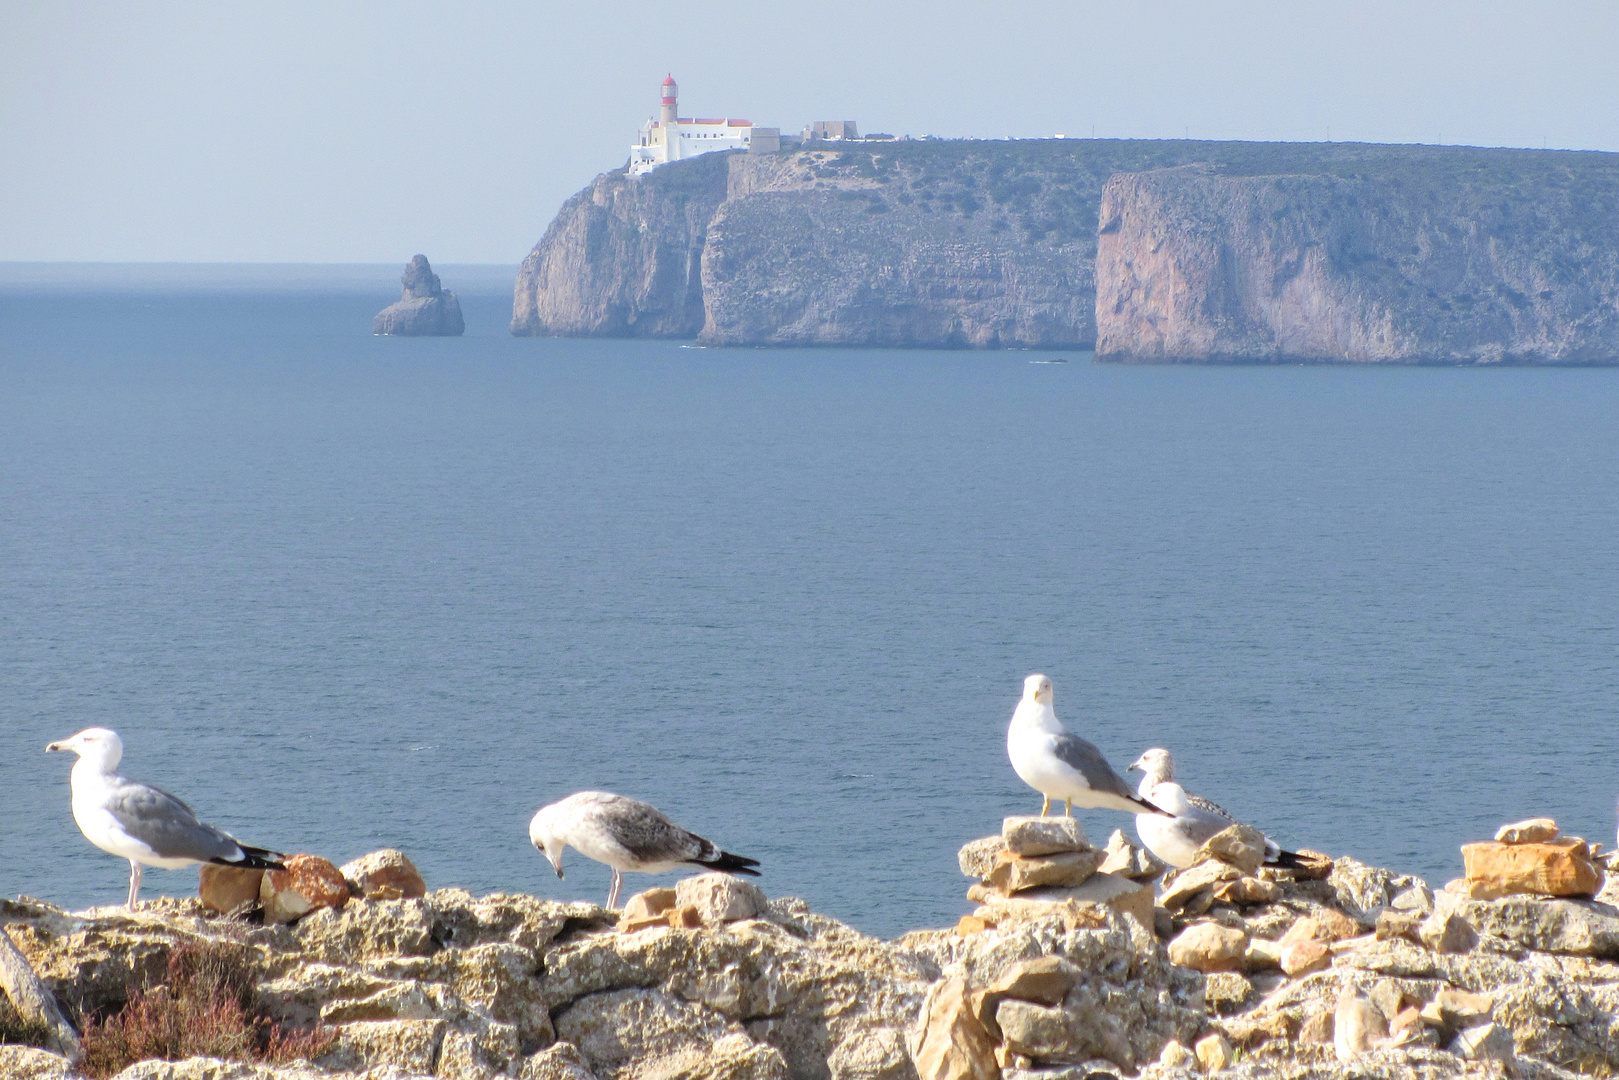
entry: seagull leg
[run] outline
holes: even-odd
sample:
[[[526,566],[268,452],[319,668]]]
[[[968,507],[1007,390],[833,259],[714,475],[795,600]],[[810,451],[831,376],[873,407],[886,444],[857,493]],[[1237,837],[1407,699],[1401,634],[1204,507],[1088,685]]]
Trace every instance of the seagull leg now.
[[[612,882],[606,907],[610,910],[616,910],[619,896],[622,884],[622,874],[616,867],[613,871]]]
[[[1067,799],[1065,802],[1065,817],[1072,817],[1072,804],[1071,799]]]
[[[1041,817],[1047,816],[1050,806],[1050,796],[1046,794],[1043,798],[1043,804],[1041,813]]]
[[[137,860],[130,860],[131,871],[126,905],[129,911],[133,911],[137,909],[139,892],[143,874],[143,867]]]

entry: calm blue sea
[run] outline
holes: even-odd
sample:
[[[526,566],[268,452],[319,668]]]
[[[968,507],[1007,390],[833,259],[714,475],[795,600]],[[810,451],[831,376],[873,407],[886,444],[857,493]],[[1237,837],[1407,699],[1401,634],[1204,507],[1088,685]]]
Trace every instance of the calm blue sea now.
[[[1114,367],[1026,352],[703,350],[672,343],[511,339],[510,268],[438,267],[464,300],[468,336],[443,341],[371,338],[370,316],[397,296],[399,267],[56,267],[0,265],[0,890],[77,906],[121,901],[127,867],[84,842],[68,815],[68,761],[42,746],[94,723],[124,734],[127,774],[165,786],[247,842],[344,860],[386,844],[407,850],[432,884],[602,900],[608,873],[573,854],[562,882],[527,843],[526,822],[538,805],[587,786],[642,796],[726,848],[763,861],[762,884],[882,936],[951,921],[967,908],[955,849],[1040,803],[1007,765],[1003,731],[1026,673],[1052,675],[1059,715],[1122,767],[1152,744],[1172,749],[1186,785],[1269,829],[1281,840],[1445,880],[1459,871],[1458,844],[1532,813],[1612,844],[1619,753],[1619,370],[1414,370]],[[195,872],[150,871],[149,892],[191,891]],[[1100,840],[1129,817],[1089,811],[1085,826]]]

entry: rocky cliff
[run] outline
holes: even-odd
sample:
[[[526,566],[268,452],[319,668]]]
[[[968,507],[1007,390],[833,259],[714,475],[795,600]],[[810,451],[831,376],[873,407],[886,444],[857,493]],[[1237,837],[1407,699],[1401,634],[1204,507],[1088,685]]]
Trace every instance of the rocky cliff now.
[[[1245,175],[1197,166],[1114,176],[1103,191],[1097,258],[1097,353],[1101,359],[1162,362],[1346,361],[1350,362],[1608,364],[1619,362],[1619,167],[1572,169],[1556,157],[1526,155],[1505,171],[1478,160],[1434,161],[1418,177],[1387,169],[1348,175]]]
[[[725,875],[702,875],[632,897],[621,912],[503,893],[476,898],[456,888],[427,892],[399,852],[384,852],[343,868],[351,887],[298,914],[273,898],[313,888],[296,871],[264,876],[229,915],[189,899],[71,913],[34,900],[0,901],[0,927],[25,958],[28,977],[53,994],[84,1032],[77,1066],[0,996],[1,1075],[11,1080],[336,1080],[493,1080],[1116,1080],[1190,1080],[1198,1074],[1331,1080],[1500,1076],[1562,1080],[1619,1070],[1619,917],[1592,849],[1539,820],[1502,833],[1511,842],[1468,845],[1468,876],[1436,892],[1419,880],[1344,859],[1307,856],[1296,870],[1260,866],[1264,838],[1240,825],[1211,840],[1193,867],[1163,876],[1164,867],[1116,834],[1105,850],[1092,847],[1072,819],[1018,819],[959,854],[978,906],[955,927],[880,941]],[[215,907],[228,903],[214,879],[203,892]]]
[[[1619,155],[1409,146],[1064,140],[990,142],[926,140],[754,155],[712,155],[663,167],[642,178],[606,173],[567,203],[525,263],[516,285],[513,333],[690,338],[713,344],[1088,348],[1098,345],[1098,292],[1108,296],[1106,353],[1117,358],[1192,359],[1200,354],[1135,342],[1136,324],[1169,327],[1167,309],[1230,312],[1263,277],[1295,283],[1248,332],[1225,328],[1207,359],[1360,359],[1392,353],[1405,360],[1612,362],[1619,231]],[[1146,249],[1179,229],[1213,253],[1176,255],[1189,279]],[[1205,171],[1172,171],[1155,180],[1117,181],[1103,222],[1103,188],[1119,173],[1156,173],[1191,164]],[[1235,296],[1198,259],[1251,281]],[[1211,332],[1190,327],[1164,331],[1189,344]],[[1113,223],[1101,237],[1105,282],[1098,288],[1098,225]],[[1317,274],[1314,249],[1332,253]]]

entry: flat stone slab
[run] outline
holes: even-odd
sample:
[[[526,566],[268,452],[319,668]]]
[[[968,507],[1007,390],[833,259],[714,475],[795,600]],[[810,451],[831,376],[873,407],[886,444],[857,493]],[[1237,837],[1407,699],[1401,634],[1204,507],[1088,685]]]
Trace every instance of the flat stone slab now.
[[[1003,819],[1002,838],[1006,849],[1017,855],[1034,856],[1093,850],[1079,820],[1071,817],[1014,816]]]

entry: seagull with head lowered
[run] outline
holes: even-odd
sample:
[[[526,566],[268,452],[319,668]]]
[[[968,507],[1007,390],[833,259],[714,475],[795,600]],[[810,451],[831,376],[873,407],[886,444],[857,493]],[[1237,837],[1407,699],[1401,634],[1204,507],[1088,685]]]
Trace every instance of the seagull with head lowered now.
[[[1169,752],[1162,748],[1151,748],[1143,753],[1128,769],[1144,773],[1138,793],[1174,816],[1168,818],[1152,814],[1137,815],[1137,832],[1143,843],[1155,856],[1174,867],[1185,868],[1192,865],[1199,850],[1210,838],[1239,822],[1232,814],[1209,800],[1186,792],[1180,784],[1174,782],[1174,762]],[[1265,862],[1270,865],[1295,866],[1300,864],[1298,855],[1284,850],[1267,836],[1265,840]]]
[[[1009,758],[1018,776],[1044,796],[1041,816],[1048,814],[1052,798],[1063,799],[1069,817],[1073,807],[1115,809],[1130,813],[1160,814],[1165,812],[1133,792],[1127,782],[1115,772],[1095,745],[1068,732],[1054,713],[1052,681],[1039,673],[1026,677],[1023,696],[1011,718],[1007,741]]]
[[[660,873],[686,865],[736,874],[759,876],[758,861],[722,851],[711,842],[674,824],[656,808],[642,801],[602,791],[583,791],[541,808],[531,820],[529,833],[532,844],[545,855],[559,878],[563,878],[562,857],[565,847],[570,845],[586,857],[609,866],[614,871],[606,908],[616,908],[625,871]]]
[[[47,751],[71,751],[79,755],[70,775],[72,816],[85,837],[102,850],[128,860],[131,868],[126,907],[135,910],[145,865],[171,869],[206,863],[249,869],[285,869],[279,853],[241,844],[226,833],[199,821],[189,806],[163,790],[128,779],[115,773],[124,749],[120,736],[109,729],[93,727],[46,746]]]

